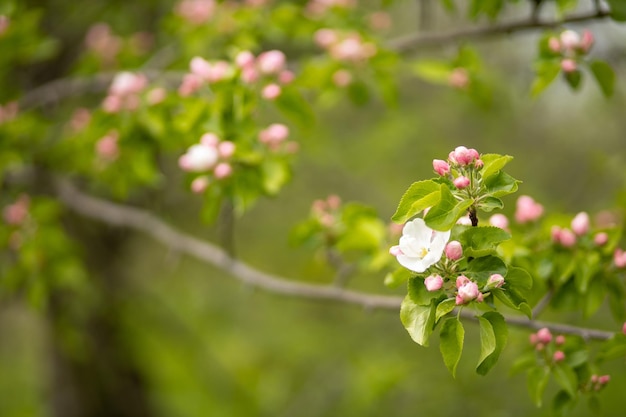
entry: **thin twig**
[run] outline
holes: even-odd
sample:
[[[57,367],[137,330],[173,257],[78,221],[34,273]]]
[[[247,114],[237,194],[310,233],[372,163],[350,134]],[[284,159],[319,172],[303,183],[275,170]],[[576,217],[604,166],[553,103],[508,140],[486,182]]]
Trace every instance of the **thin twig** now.
[[[214,245],[178,231],[147,211],[114,203],[82,193],[66,180],[57,180],[56,189],[61,201],[70,209],[86,217],[101,221],[110,225],[130,228],[144,233],[172,249],[189,255],[220,268],[245,284],[274,293],[316,300],[324,300],[356,305],[369,309],[377,309],[398,311],[403,297],[372,294],[346,289],[331,285],[317,285],[294,281],[260,271],[241,261],[231,258],[225,251]],[[520,317],[506,317],[507,324],[535,330],[546,327],[559,334],[579,335],[587,339],[606,340],[612,337],[614,333],[596,329],[591,329],[557,323],[540,322]],[[464,319],[476,320],[474,313],[464,308],[460,313]]]
[[[532,317],[535,318],[539,316],[545,309],[549,304],[552,299],[553,294],[551,290],[545,294],[545,295],[535,306],[532,311]]]
[[[512,33],[543,28],[553,28],[568,23],[575,23],[607,18],[611,13],[602,9],[592,11],[569,16],[556,20],[534,20],[530,18],[506,23],[496,24],[489,26],[475,27],[446,32],[436,33],[427,33],[419,32],[399,37],[388,41],[387,46],[394,51],[401,53],[407,53],[419,48],[436,46],[460,40],[469,40],[490,37],[501,34],[508,34]]]

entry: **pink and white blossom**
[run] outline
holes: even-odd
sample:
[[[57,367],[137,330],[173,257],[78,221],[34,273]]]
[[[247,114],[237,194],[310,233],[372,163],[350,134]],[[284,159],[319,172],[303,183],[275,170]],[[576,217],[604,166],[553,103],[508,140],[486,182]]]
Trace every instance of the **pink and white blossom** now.
[[[518,199],[516,203],[516,209],[514,217],[516,221],[521,224],[537,220],[538,218],[542,216],[544,209],[542,205],[538,203],[531,197],[526,195],[521,195]]]
[[[440,290],[442,288],[443,284],[443,278],[439,275],[431,275],[424,279],[424,285],[426,286],[427,290],[431,292]]]
[[[446,161],[437,159],[433,159],[433,168],[435,172],[441,176],[447,175],[450,171],[450,166]]]
[[[468,281],[459,287],[457,291],[456,302],[457,305],[462,305],[474,300],[482,301],[482,294],[479,289],[477,284],[472,281]]]
[[[399,263],[407,269],[420,273],[425,271],[432,265],[438,262],[443,255],[444,249],[450,235],[450,231],[441,232],[433,230],[426,225],[423,219],[417,218],[405,224],[398,246],[401,253],[396,256]]]
[[[504,214],[498,213],[493,215],[489,218],[489,224],[495,227],[502,228],[500,229],[507,230],[509,225],[509,220]]]
[[[590,220],[589,215],[585,212],[580,212],[575,216],[571,222],[571,229],[576,235],[581,236],[585,234],[589,231],[590,225]]]

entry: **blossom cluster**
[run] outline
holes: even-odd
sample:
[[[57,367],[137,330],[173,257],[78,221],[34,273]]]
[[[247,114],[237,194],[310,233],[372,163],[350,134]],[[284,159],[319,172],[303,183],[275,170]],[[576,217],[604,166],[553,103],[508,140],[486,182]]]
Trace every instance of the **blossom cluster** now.
[[[338,195],[330,194],[325,200],[319,199],[314,201],[311,207],[311,213],[314,218],[318,220],[319,224],[328,229],[333,229],[339,220],[339,215],[341,204],[341,199]]]
[[[103,101],[102,106],[103,110],[108,113],[116,113],[122,110],[136,110],[141,103],[140,94],[147,86],[148,81],[145,75],[139,73],[125,72],[119,72],[114,78],[108,90],[108,94]]]
[[[445,176],[449,177],[456,188],[460,190],[465,189],[472,189],[475,181],[475,172],[483,167],[484,163],[480,158],[480,155],[476,149],[470,148],[469,149],[464,146],[458,146],[454,151],[450,152],[447,161],[436,159],[433,160],[433,168],[435,172],[441,176]]]
[[[200,25],[210,20],[213,16],[215,12],[216,6],[215,0],[181,0],[175,7],[175,12],[188,22],[195,25]]]
[[[377,48],[375,44],[370,42],[364,41],[358,33],[354,32],[343,32],[327,28],[317,30],[314,34],[314,40],[316,44],[327,51],[332,58],[342,62],[349,62],[353,63],[362,62],[374,56],[377,52]]]
[[[236,146],[233,142],[220,139],[215,133],[207,132],[200,139],[199,143],[193,145],[180,157],[178,162],[180,168],[187,172],[205,174],[194,179],[191,185],[192,192],[199,193],[204,192],[211,183],[212,179],[221,180],[230,176],[233,172],[233,168],[230,161],[236,150]]]
[[[580,36],[576,31],[569,30],[565,30],[558,36],[553,36],[548,39],[548,46],[549,50],[561,59],[561,69],[566,73],[570,73],[576,71],[578,67],[577,60],[588,53],[594,42],[593,34],[588,30],[584,30]]]

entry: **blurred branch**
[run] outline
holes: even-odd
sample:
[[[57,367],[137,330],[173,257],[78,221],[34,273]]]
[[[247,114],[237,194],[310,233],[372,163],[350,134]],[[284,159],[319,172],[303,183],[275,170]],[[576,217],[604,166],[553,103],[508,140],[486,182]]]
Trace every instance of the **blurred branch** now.
[[[540,20],[531,18],[483,27],[477,27],[439,33],[426,33],[422,32],[410,34],[393,39],[388,42],[387,46],[399,53],[406,53],[421,47],[426,47],[435,46],[460,40],[466,40],[490,37],[495,35],[504,34],[543,28],[553,28],[568,23],[574,23],[606,18],[610,16],[610,12],[601,8],[592,11],[569,16],[563,18],[558,20]]]
[[[398,311],[402,302],[402,297],[371,294],[329,285],[317,285],[293,281],[257,270],[243,262],[230,257],[225,251],[215,245],[178,231],[147,211],[114,203],[84,194],[66,180],[57,180],[55,186],[60,200],[70,209],[86,217],[115,226],[127,227],[144,233],[170,248],[194,257],[224,270],[243,283],[271,292],[310,299],[325,300],[357,305],[369,309],[381,309]],[[606,340],[612,337],[614,333],[595,329],[591,329],[557,323],[552,323],[529,320],[523,317],[509,317],[505,319],[509,325],[537,330],[546,327],[557,334],[577,335],[587,339]],[[465,309],[461,311],[461,316],[467,319],[476,320],[474,312]]]

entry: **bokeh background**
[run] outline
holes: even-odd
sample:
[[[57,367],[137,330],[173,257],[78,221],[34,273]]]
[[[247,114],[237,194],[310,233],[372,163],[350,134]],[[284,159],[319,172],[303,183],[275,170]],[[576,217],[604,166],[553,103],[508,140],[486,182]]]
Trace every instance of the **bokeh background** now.
[[[101,318],[85,327],[50,321],[43,313],[14,298],[0,303],[0,417],[54,416],[62,409],[75,416],[71,398],[78,391],[94,416],[279,416],[419,416],[478,415],[487,417],[550,416],[549,405],[539,410],[529,401],[524,375],[508,375],[509,366],[527,345],[528,332],[514,329],[499,364],[484,378],[473,371],[478,328],[468,323],[466,347],[455,380],[441,362],[436,339],[428,349],[412,343],[396,313],[280,296],[249,288],[214,268],[173,252],[141,235],[73,217],[66,221],[101,239],[99,246],[85,248],[94,274],[93,299],[80,302],[97,304]],[[626,28],[606,21],[585,24],[598,38],[592,53],[612,63],[618,76],[616,95],[606,100],[589,77],[578,92],[573,92],[559,80],[536,100],[528,94],[538,33],[533,31],[491,38],[477,43],[492,80],[493,105],[481,108],[456,90],[428,84],[415,78],[400,79],[399,105],[392,109],[375,99],[360,107],[341,99],[331,107],[316,106],[316,127],[295,133],[302,147],[296,162],[294,179],[277,198],[264,200],[234,224],[239,257],[262,270],[308,282],[329,283],[329,270],[305,248],[292,247],[287,237],[294,226],[308,215],[312,200],[334,194],[374,206],[382,218],[389,219],[408,184],[432,176],[432,158],[443,158],[458,145],[515,156],[508,172],[523,181],[519,193],[531,195],[549,211],[595,212],[625,203],[626,175]],[[174,7],[169,1],[25,1],[43,12],[43,29],[63,42],[60,56],[26,75],[36,86],[63,74],[92,22],[106,21],[124,34],[136,29],[158,32],[160,19]],[[155,207],[179,228],[212,241],[218,229],[197,223],[198,207],[174,181]],[[610,362],[611,382],[601,396],[605,416],[623,416],[626,360]],[[416,1],[396,1],[388,8],[394,23],[388,38],[416,30],[421,12]],[[383,277],[374,274],[357,277],[352,286],[385,294],[398,293],[383,286]],[[462,17],[445,17],[434,7],[428,26],[443,30],[468,25]],[[453,44],[417,52],[431,58],[449,55]],[[601,311],[584,324],[602,326],[606,312]],[[571,415],[590,415],[583,403]],[[519,7],[505,17],[519,17],[527,10]],[[505,213],[512,213],[514,197],[507,198]],[[86,327],[94,333],[86,339],[80,336]],[[375,9],[380,3],[371,1],[362,6]],[[551,385],[545,400],[557,389]],[[61,347],[73,360],[59,354]]]

